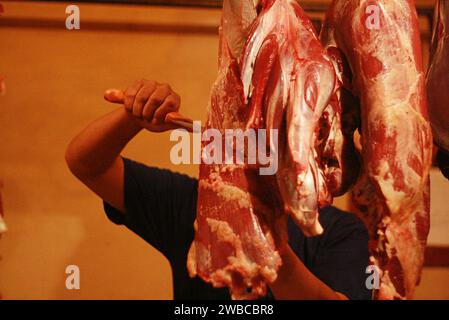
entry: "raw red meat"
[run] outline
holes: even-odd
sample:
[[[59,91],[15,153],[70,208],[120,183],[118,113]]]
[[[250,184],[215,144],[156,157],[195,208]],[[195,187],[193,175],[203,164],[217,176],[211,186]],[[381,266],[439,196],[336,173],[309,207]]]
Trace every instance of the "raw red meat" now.
[[[242,65],[242,77],[245,101],[249,103],[250,115],[247,127],[256,129],[267,128],[269,133],[272,129],[277,129],[279,133],[278,150],[275,150],[279,157],[278,183],[286,211],[290,214],[306,235],[311,236],[322,233],[322,228],[318,221],[318,208],[330,203],[331,199],[315,145],[319,121],[335,89],[335,72],[329,59],[318,40],[311,22],[296,1],[278,1],[265,1],[263,9],[256,22],[245,48]],[[272,143],[272,149],[277,147]]]
[[[273,232],[278,218],[281,214],[277,208],[276,199],[270,191],[270,182],[273,178],[259,176],[256,171],[246,168],[242,165],[207,165],[203,163],[200,167],[198,205],[195,225],[196,235],[190,249],[187,263],[189,272],[192,277],[198,275],[205,281],[212,283],[216,287],[229,287],[233,299],[255,298],[266,293],[266,281],[273,282],[281,262]],[[240,76],[239,58],[252,21],[241,18],[256,17],[256,9],[251,0],[243,1],[224,1],[222,23],[220,29],[219,70],[218,77],[212,89],[206,129],[213,128],[220,130],[236,128],[245,129],[247,121],[243,92],[243,86]],[[267,188],[258,188],[261,184]]]
[[[341,52],[350,65],[352,80],[344,87],[360,100],[362,147],[362,174],[353,191],[353,199],[359,213],[370,231],[372,261],[380,270],[380,288],[376,292],[376,299],[403,299],[412,297],[415,286],[419,281],[429,226],[429,173],[432,151],[432,137],[427,115],[425,81],[422,63],[420,36],[416,11],[412,0],[333,0],[324,25],[323,40],[333,43],[337,52]]]
[[[440,148],[437,160],[444,175],[449,179],[449,2],[439,0],[436,5],[434,20],[434,27],[431,48],[431,55],[432,61],[429,69],[427,81],[429,108],[429,113],[435,141]]]
[[[242,165],[201,165],[195,239],[189,252],[188,267],[191,276],[198,276],[217,287],[229,287],[233,299],[254,298],[266,294],[266,284],[275,281],[281,261],[278,251],[279,245],[286,241],[285,230],[286,213],[290,213],[306,235],[319,235],[323,230],[318,221],[318,207],[330,203],[331,195],[327,188],[326,177],[319,160],[323,147],[318,141],[320,119],[335,90],[336,79],[333,65],[316,36],[311,22],[295,0],[268,0],[260,2],[257,8],[259,14],[251,25],[249,17],[256,17],[257,13],[252,1],[225,1],[220,37],[219,75],[212,91],[206,128],[225,129],[266,129],[269,137],[275,128],[279,133],[278,145],[271,137],[267,140],[272,152],[279,154],[279,169],[276,176],[261,176],[256,169]]]

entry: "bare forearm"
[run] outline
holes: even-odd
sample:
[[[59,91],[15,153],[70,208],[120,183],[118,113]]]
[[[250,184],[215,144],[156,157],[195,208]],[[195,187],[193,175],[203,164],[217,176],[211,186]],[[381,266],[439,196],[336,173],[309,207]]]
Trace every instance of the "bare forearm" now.
[[[67,163],[72,171],[78,176],[90,177],[101,174],[109,168],[115,160],[119,157],[121,152],[126,145],[136,134],[140,132],[141,127],[132,115],[131,115],[123,108],[119,108],[94,121],[90,124],[74,138],[67,149],[66,156]]]
[[[288,245],[283,255],[283,264],[279,271],[277,280],[269,286],[276,299],[291,300],[346,300],[345,296],[333,290],[310,272],[289,246]]]

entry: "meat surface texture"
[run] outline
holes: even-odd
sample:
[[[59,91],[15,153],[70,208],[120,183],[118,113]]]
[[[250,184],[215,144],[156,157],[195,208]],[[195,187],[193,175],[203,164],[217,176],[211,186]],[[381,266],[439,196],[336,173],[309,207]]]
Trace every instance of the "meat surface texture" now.
[[[187,266],[191,276],[198,276],[215,287],[229,287],[233,299],[245,299],[255,298],[266,293],[266,281],[274,281],[281,262],[273,232],[277,221],[275,200],[268,190],[256,187],[265,183],[256,173],[242,165],[213,164],[209,166],[203,162],[200,166],[197,213],[195,224],[195,238],[189,252]],[[206,129],[216,129],[222,132],[226,129],[242,129],[246,128],[245,105],[243,95],[243,86],[240,76],[239,59],[252,22],[241,18],[249,15],[255,19],[257,14],[253,1],[225,1],[220,32],[219,63],[218,77],[212,88]]]
[[[449,2],[446,0],[439,0],[436,5],[434,19],[434,27],[431,46],[431,63],[428,74],[427,82],[429,109],[429,113],[435,141],[440,148],[438,156],[438,163],[444,175],[449,179]]]
[[[319,235],[323,230],[318,221],[318,208],[331,202],[331,194],[327,188],[325,168],[320,165],[319,159],[324,145],[317,142],[320,121],[335,90],[336,79],[333,65],[315,34],[312,24],[295,0],[239,1],[226,0],[224,4],[220,36],[219,75],[212,89],[206,129],[214,128],[222,132],[226,129],[264,129],[267,133],[266,146],[279,157],[279,168],[275,175],[260,175],[257,166],[229,164],[206,164],[203,151],[203,162],[200,166],[200,176],[195,239],[189,252],[188,269],[191,276],[199,276],[216,287],[229,287],[232,299],[250,299],[266,295],[266,284],[275,281],[281,262],[279,247],[286,242],[286,217],[289,213],[306,235]],[[274,131],[278,132],[279,141],[272,139]],[[322,141],[329,141],[329,133]]]
[[[270,146],[279,157],[279,169],[277,175],[278,184],[286,212],[292,215],[293,219],[307,236],[313,236],[321,234],[323,230],[318,220],[318,207],[329,204],[331,199],[317,150],[316,142],[320,119],[335,89],[335,71],[330,60],[316,36],[311,22],[296,1],[277,1],[266,1],[262,11],[255,22],[243,54],[241,77],[243,84],[245,102],[248,102],[250,113],[247,127],[257,129],[266,128],[269,134],[275,128],[279,134],[279,140],[276,146],[273,142]]]
[[[409,0],[334,0],[328,12],[322,31],[322,40],[326,47],[343,57],[341,65],[348,61],[350,72],[343,70],[341,83],[349,95],[349,104],[342,107],[357,113],[357,96],[360,102],[362,170],[357,183],[353,190],[353,200],[359,214],[369,229],[372,261],[378,268],[380,279],[380,287],[375,293],[376,299],[405,299],[412,298],[415,286],[419,283],[429,226],[429,175],[432,151],[432,136],[427,114],[425,79],[422,61],[419,28],[414,2]]]

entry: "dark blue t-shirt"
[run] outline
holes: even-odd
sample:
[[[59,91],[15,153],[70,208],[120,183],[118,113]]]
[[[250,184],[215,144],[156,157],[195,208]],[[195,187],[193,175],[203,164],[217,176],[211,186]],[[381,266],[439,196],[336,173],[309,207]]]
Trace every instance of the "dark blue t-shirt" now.
[[[186,264],[188,251],[194,236],[193,224],[195,219],[198,181],[188,176],[161,169],[152,168],[124,158],[124,195],[126,215],[105,203],[105,211],[110,220],[117,224],[124,225],[162,253],[169,261],[172,269],[174,293],[174,299],[230,299],[227,288],[217,289],[197,278],[191,279],[188,274]],[[368,276],[365,272],[369,264],[368,241],[368,234],[364,224],[353,215],[339,210],[333,206],[320,210],[320,221],[325,231],[320,237],[306,238],[295,224],[290,219],[288,226],[290,246],[311,272],[334,290],[346,295],[349,299],[371,299],[371,293],[366,287],[365,282]],[[270,291],[266,298],[272,298]]]

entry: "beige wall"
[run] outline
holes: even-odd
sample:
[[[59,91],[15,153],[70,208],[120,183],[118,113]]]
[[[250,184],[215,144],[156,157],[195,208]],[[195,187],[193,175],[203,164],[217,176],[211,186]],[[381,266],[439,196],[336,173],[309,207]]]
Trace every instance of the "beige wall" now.
[[[64,161],[64,149],[71,137],[91,120],[114,108],[102,100],[103,90],[109,87],[123,88],[132,81],[142,77],[170,83],[181,94],[183,112],[195,119],[203,119],[211,85],[216,75],[217,38],[214,31],[219,21],[220,12],[216,10],[168,9],[150,7],[81,5],[81,31],[67,31],[64,26],[66,4],[4,3],[6,13],[0,20],[41,21],[47,27],[0,27],[0,73],[6,77],[7,95],[0,98],[0,177],[4,183],[3,195],[9,230],[0,241],[0,292],[5,299],[39,299],[148,299],[163,299],[172,297],[170,269],[167,261],[157,252],[133,234],[108,222],[102,211],[101,202],[69,174]],[[174,167],[169,161],[170,142],[167,134],[154,135],[142,133],[128,146],[125,155],[145,163],[167,167],[196,176],[197,168],[192,166]],[[420,292],[420,298],[435,295],[434,282],[442,285],[435,297],[448,298],[449,274],[446,269],[425,271],[424,279],[426,291]],[[81,268],[81,291],[69,291],[65,289],[65,267],[72,263]],[[339,206],[345,206],[345,199],[339,201]]]
[[[167,261],[157,252],[133,234],[108,222],[102,211],[101,202],[69,174],[64,161],[64,151],[69,140],[90,121],[115,107],[103,101],[103,91],[109,87],[123,88],[133,81],[142,77],[168,82],[182,95],[184,113],[196,119],[202,119],[207,102],[210,88],[216,74],[217,38],[207,27],[218,25],[219,11],[159,9],[146,7],[128,7],[81,5],[81,31],[69,31],[65,29],[65,4],[33,4],[5,3],[5,18],[22,17],[60,20],[60,28],[16,28],[0,27],[0,72],[6,77],[7,95],[0,98],[0,176],[4,183],[3,195],[9,230],[0,241],[0,291],[4,298],[172,298],[171,277]],[[196,167],[175,168],[169,164],[169,149],[171,145],[166,134],[154,135],[142,133],[127,148],[126,155],[149,164],[164,166],[196,175]],[[129,23],[145,29],[158,28],[159,32],[144,31],[124,32],[83,28],[83,24],[99,22],[125,27],[119,23]],[[77,264],[81,270],[81,290],[77,292],[65,290],[65,267],[70,264]],[[170,25],[206,26],[193,33],[168,32]],[[161,28],[161,22],[168,27]]]

